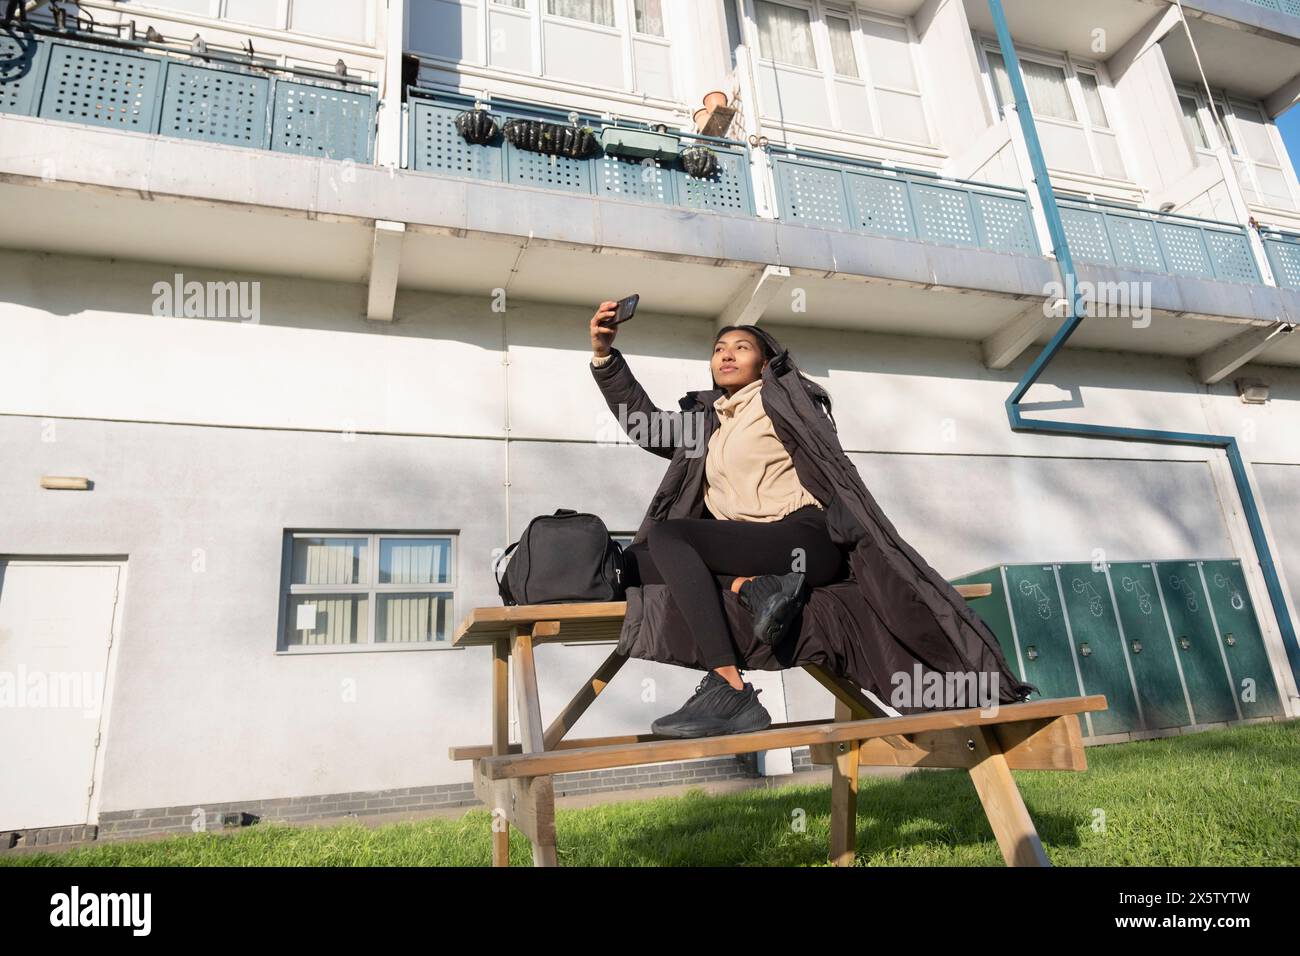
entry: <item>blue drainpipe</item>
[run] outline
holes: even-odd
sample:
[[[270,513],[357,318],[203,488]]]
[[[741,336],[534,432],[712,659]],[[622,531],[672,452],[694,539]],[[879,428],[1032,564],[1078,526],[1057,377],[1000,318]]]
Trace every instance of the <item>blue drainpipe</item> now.
[[[1300,648],[1255,502],[1235,436],[1120,427],[1022,418],[1019,402],[1083,319],[1077,276],[1016,56],[1001,0],[988,0],[1029,155],[1036,186],[1064,283],[1070,290],[1065,321],[1014,388],[1004,404],[1012,431],[1210,447],[1225,449],[1280,631],[1293,676],[1300,685]]]

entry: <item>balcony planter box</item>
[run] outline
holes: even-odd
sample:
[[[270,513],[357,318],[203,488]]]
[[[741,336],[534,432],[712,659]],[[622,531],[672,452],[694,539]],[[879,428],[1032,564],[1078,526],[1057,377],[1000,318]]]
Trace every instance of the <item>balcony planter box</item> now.
[[[676,134],[615,127],[606,127],[602,130],[601,138],[606,154],[636,159],[651,158],[658,160],[674,160],[678,154],[680,147],[680,137]]]
[[[706,179],[714,178],[718,174],[720,165],[718,157],[715,151],[703,145],[692,145],[682,150],[680,154],[681,163],[687,174],[693,178]]]
[[[487,144],[497,137],[499,128],[495,120],[487,110],[479,109],[464,111],[455,117],[455,127],[458,133],[469,143],[479,145]]]
[[[526,119],[510,118],[501,129],[505,137],[513,146],[525,150],[574,159],[583,159],[598,151],[599,143],[593,130],[589,127],[580,127]]]

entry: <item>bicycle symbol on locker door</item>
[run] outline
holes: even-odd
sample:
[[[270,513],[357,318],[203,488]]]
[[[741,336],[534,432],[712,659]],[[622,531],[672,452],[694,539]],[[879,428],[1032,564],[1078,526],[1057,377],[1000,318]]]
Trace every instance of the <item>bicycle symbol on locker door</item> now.
[[[1221,589],[1231,587],[1231,595],[1230,602],[1232,607],[1236,610],[1242,610],[1244,607],[1244,602],[1239,588],[1232,584],[1232,582],[1221,573],[1215,573],[1214,578],[1214,584]]]
[[[1184,592],[1188,611],[1195,612],[1199,610],[1199,604],[1195,592],[1185,579],[1180,578],[1175,574],[1171,574],[1169,579],[1172,590]]]
[[[1152,610],[1152,605],[1150,599],[1150,592],[1143,586],[1141,582],[1133,578],[1127,577],[1122,578],[1122,587],[1127,591],[1135,591],[1138,598],[1138,606],[1140,611],[1145,615],[1149,615]]]
[[[1102,597],[1091,582],[1086,582],[1076,577],[1072,582],[1074,592],[1087,595],[1089,611],[1094,617],[1100,617],[1103,613]]]
[[[1048,596],[1039,585],[1028,580],[1021,580],[1019,588],[1023,594],[1030,595],[1037,603],[1037,609],[1041,619],[1048,620],[1051,616],[1051,604]]]

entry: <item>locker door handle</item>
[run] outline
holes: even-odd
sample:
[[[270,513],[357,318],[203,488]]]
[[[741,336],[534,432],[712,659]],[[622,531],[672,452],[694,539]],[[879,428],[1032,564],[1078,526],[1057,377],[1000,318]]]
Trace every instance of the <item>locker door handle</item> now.
[[[1033,645],[1028,645],[1026,651],[1026,655],[1029,660],[1036,660],[1038,656],[1037,648]]]
[[[1179,639],[1179,644],[1182,649],[1187,650],[1190,646],[1190,642],[1186,636],[1181,636]]]
[[[1142,643],[1138,640],[1132,640],[1132,650],[1134,654],[1140,653],[1142,649]]]
[[[1225,641],[1228,646],[1235,646],[1235,639],[1232,633],[1230,632],[1225,635]]]
[[[1081,656],[1086,657],[1090,656],[1091,652],[1090,645],[1086,642],[1081,643],[1079,648]]]

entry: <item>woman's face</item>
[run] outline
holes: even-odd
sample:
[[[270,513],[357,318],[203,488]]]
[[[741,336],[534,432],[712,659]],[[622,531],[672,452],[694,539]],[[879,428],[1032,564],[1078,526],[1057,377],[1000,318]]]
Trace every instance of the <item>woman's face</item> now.
[[[766,363],[760,344],[752,333],[737,330],[726,333],[715,343],[711,363],[713,376],[718,385],[726,389],[729,395],[760,378],[762,370]]]

